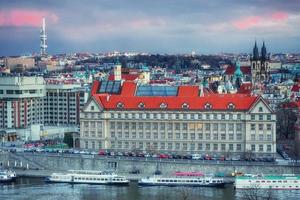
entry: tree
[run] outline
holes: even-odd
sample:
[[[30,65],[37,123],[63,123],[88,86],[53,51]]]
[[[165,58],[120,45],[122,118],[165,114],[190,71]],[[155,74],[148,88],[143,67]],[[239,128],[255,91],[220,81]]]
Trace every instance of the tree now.
[[[66,144],[71,148],[73,148],[73,134],[71,133],[65,133],[64,137],[63,142]]]

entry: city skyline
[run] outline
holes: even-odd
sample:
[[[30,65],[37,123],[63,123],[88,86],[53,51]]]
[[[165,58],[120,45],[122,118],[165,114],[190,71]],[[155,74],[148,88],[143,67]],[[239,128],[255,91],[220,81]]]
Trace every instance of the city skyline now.
[[[64,1],[38,2],[34,1],[14,2],[1,0],[0,19],[0,55],[20,55],[26,53],[39,53],[39,34],[43,16],[46,18],[49,49],[49,54],[79,52],[94,52],[127,51],[157,53],[189,53],[193,51],[200,54],[226,52],[240,52],[251,53],[255,39],[260,47],[265,40],[269,52],[300,52],[300,32],[299,28],[300,22],[300,4],[295,0],[287,2],[264,0],[259,0],[243,2],[231,0],[227,1],[201,1],[191,0],[184,2],[175,0],[157,1],[128,1],[124,0],[110,1],[89,1],[85,3],[78,1]]]

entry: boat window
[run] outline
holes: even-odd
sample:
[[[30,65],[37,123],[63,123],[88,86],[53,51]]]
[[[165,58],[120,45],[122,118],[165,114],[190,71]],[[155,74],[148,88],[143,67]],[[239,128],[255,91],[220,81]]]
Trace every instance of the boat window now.
[[[270,183],[272,181],[267,181],[267,183]]]
[[[209,180],[206,180],[206,183],[209,183]]]
[[[163,182],[165,182],[165,180],[160,180]]]
[[[212,182],[215,183],[217,182],[213,180]]]
[[[285,183],[287,183],[287,181],[282,181]]]
[[[271,181],[274,183],[276,183],[276,181]]]
[[[283,181],[278,181],[278,183],[281,183]]]

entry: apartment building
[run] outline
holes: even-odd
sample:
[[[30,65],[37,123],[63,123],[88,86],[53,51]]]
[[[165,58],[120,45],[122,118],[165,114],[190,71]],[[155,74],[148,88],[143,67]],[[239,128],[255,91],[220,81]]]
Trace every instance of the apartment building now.
[[[158,86],[138,85],[134,82],[108,81],[95,81],[92,86],[91,97],[83,108],[80,117],[80,147],[91,149],[107,149],[115,151],[152,151],[157,152],[204,153],[225,155],[229,154],[250,155],[273,155],[276,151],[276,116],[262,97],[242,94],[220,94],[206,93],[198,86]]]

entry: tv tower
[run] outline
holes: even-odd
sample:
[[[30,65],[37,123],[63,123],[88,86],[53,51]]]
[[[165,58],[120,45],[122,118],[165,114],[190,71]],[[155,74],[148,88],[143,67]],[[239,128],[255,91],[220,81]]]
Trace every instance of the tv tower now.
[[[40,33],[40,55],[42,56],[46,56],[47,54],[47,40],[46,29],[45,18],[43,18],[42,23],[42,25]]]

